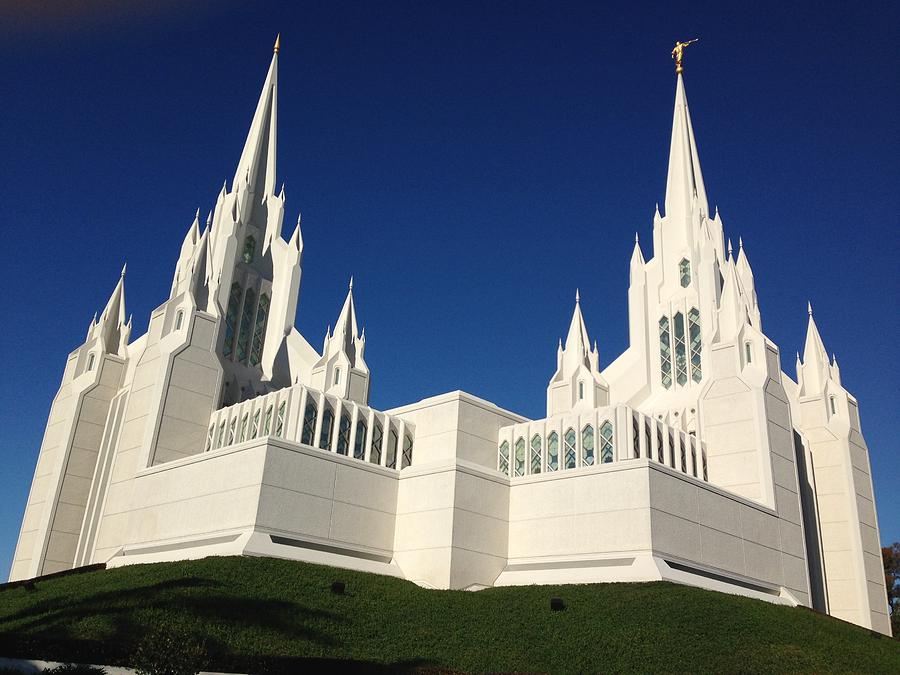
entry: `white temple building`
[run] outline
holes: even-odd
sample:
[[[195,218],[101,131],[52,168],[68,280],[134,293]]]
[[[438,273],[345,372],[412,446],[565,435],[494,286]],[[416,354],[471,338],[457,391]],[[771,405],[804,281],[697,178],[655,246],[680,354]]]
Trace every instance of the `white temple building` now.
[[[198,213],[185,235],[167,299],[151,313],[147,333],[134,339],[125,306],[125,269],[102,313],[90,322],[84,342],[68,355],[43,438],[11,571],[11,581],[98,562],[111,566],[218,555],[262,555],[296,559],[398,576],[432,588],[475,589],[499,585],[669,580],[818,610],[889,635],[890,629],[870,466],[856,399],[843,387],[837,361],[828,357],[810,308],[807,339],[793,378],[782,371],[780,348],[765,335],[751,267],[742,242],[734,253],[718,212],[710,211],[681,72],[677,76],[664,210],[654,214],[651,258],[635,240],[628,278],[629,348],[603,368],[583,318],[578,297],[547,388],[547,417],[534,421],[458,390],[383,412],[369,407],[370,375],[352,289],[319,350],[294,328],[304,249],[300,221],[283,239],[284,191],[276,189],[278,43],[233,180],[222,188],[205,225]]]

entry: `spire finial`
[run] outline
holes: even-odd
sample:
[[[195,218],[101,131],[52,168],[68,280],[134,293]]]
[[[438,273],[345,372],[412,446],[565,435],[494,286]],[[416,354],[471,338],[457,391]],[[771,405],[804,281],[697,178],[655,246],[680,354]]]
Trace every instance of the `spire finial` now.
[[[813,312],[810,300],[809,302],[808,300],[808,314],[811,318],[813,314]]]
[[[732,257],[733,253],[733,249],[731,241],[729,237],[727,244],[727,250],[729,258]]]
[[[126,273],[127,263],[128,262],[124,263],[120,274],[121,277],[124,277]]]
[[[353,282],[354,280],[352,274],[349,281],[349,290],[352,291],[353,287]]]
[[[743,237],[739,236],[739,250],[741,250],[743,249],[743,245],[742,238]]]
[[[576,304],[580,303],[580,294],[579,289],[576,289],[576,293],[575,297],[576,301]]]
[[[301,224],[302,215],[299,211],[298,213],[297,224],[298,228]]]
[[[681,74],[683,71],[682,58],[683,60],[683,52],[684,48],[698,41],[698,39],[691,39],[684,42],[680,41],[676,41],[675,45],[671,53],[672,58],[675,60],[676,68],[676,74]]]
[[[639,236],[637,231],[635,232],[635,236],[634,238],[635,244],[639,243]]]
[[[273,49],[274,53],[278,54],[280,50],[280,34],[281,33],[277,34]]]

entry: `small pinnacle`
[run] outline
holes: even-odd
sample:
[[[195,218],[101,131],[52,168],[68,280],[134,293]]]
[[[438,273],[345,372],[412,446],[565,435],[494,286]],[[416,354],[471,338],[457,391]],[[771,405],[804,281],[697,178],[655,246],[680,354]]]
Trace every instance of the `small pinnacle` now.
[[[352,291],[353,287],[353,276],[351,275],[349,282],[349,290]]]
[[[127,262],[123,264],[123,265],[120,276],[123,277],[126,275]]]
[[[576,293],[575,297],[576,301],[576,304],[580,303],[580,294],[579,289],[576,289]]]
[[[207,227],[211,227],[212,221],[212,211],[209,211],[206,221]]]
[[[562,342],[560,337],[558,340],[558,349],[562,350]],[[95,317],[96,319],[96,315],[95,313]]]
[[[93,323],[96,324],[98,316],[97,310],[96,312],[95,310],[93,317]]]
[[[596,338],[593,344],[593,351],[596,352],[598,351]]]
[[[273,50],[275,54],[278,54],[280,50],[280,32],[276,37],[276,39],[274,45]]]
[[[732,243],[730,239],[729,237],[727,245],[728,256],[731,257],[733,253]]]
[[[280,192],[280,197],[284,198],[285,188],[285,184],[283,181]]]
[[[200,210],[199,206],[196,210],[195,215],[195,220],[199,220]]]
[[[813,311],[811,306],[811,302],[809,300],[808,302],[808,315],[811,317],[813,315]]]
[[[739,249],[743,250],[743,246],[742,237],[739,236]]]
[[[639,243],[639,237],[638,232],[635,232],[635,236],[634,238],[635,244]]]
[[[302,216],[301,213],[298,212],[297,223],[298,228],[301,224],[301,220]]]

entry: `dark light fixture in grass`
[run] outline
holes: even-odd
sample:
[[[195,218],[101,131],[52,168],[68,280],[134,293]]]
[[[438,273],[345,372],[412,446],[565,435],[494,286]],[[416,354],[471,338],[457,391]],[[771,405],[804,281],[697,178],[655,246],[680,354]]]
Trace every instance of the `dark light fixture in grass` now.
[[[331,585],[331,592],[334,594],[343,595],[345,592],[345,583],[342,581],[333,581]]]
[[[564,611],[566,608],[565,602],[561,598],[555,597],[550,598],[550,607],[551,611]]]

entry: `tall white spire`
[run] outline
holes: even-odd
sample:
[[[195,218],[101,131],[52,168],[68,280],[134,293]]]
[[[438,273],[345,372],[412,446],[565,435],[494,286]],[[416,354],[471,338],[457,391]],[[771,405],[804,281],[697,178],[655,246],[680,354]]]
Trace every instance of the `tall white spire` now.
[[[689,111],[682,74],[678,73],[668,169],[665,203],[665,214],[667,218],[675,214],[689,214],[695,193],[697,198],[697,205],[704,214],[708,214],[708,203]]]
[[[337,339],[350,360],[351,366],[355,365],[356,349],[355,349],[359,334],[358,329],[353,296],[353,278],[351,277],[349,284],[348,292],[336,323],[331,340]]]
[[[121,335],[126,323],[124,284],[127,265],[123,265],[120,277],[105,307],[100,316],[96,321],[91,336],[99,336],[105,352],[115,354],[120,352]]]

